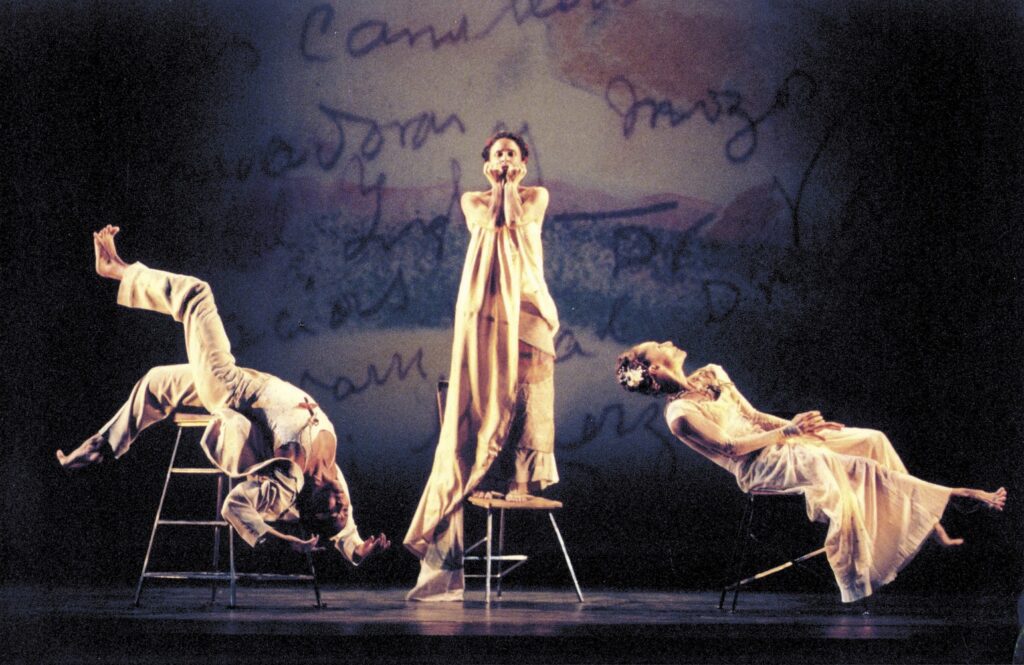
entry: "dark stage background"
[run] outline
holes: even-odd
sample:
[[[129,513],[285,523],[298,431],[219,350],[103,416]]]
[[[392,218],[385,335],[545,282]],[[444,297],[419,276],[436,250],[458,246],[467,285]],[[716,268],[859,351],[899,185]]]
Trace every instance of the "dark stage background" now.
[[[123,255],[157,267],[200,275],[213,285],[239,361],[302,385],[329,412],[340,434],[340,457],[363,533],[383,530],[400,541],[429,470],[437,431],[433,387],[448,368],[452,311],[467,235],[457,204],[459,192],[481,187],[479,148],[495,127],[523,130],[532,145],[529,181],[552,190],[545,235],[547,279],[562,315],[556,404],[563,526],[585,586],[711,588],[729,551],[742,497],[730,477],[670,439],[657,403],[622,393],[611,378],[613,359],[625,346],[647,339],[674,339],[698,364],[719,362],[760,409],[789,413],[819,407],[832,419],[887,431],[912,472],[935,482],[1012,490],[1007,514],[951,514],[948,528],[969,540],[958,552],[924,551],[891,587],[895,592],[1016,593],[1021,587],[1021,306],[1024,20],[1018,3],[736,2],[696,3],[613,0],[410,2],[3,2],[0,6],[3,89],[3,240],[2,573],[4,580],[44,580],[56,584],[130,582],[138,572],[174,429],[164,426],[146,434],[122,461],[68,480],[59,472],[52,453],[75,446],[105,421],[148,367],[184,360],[179,328],[168,319],[116,307],[114,285],[93,275],[90,232],[106,223],[120,224]],[[415,560],[399,548],[355,572],[327,564],[326,575],[355,584],[412,584]],[[562,582],[555,559],[524,574],[525,581]],[[783,530],[803,530],[799,510]]]

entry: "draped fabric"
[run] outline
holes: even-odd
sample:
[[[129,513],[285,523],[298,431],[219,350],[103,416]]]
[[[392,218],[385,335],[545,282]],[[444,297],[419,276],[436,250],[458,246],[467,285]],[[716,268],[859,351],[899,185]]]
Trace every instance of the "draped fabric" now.
[[[554,357],[524,342],[520,325],[520,332],[517,399],[508,435],[501,452],[475,491],[520,492],[540,492],[560,481],[554,451]]]
[[[801,438],[798,443],[776,445],[765,449],[737,474],[737,482],[743,491],[803,494],[808,516],[812,521],[827,522],[829,527],[824,543],[826,554],[844,602],[852,602],[870,595],[878,588],[894,580],[899,572],[915,557],[942,516],[950,496],[951,489],[916,478],[897,468],[888,467],[878,458],[896,456],[887,440],[880,432],[857,428],[847,428],[838,432],[828,432],[824,442]]]
[[[420,600],[462,600],[464,581],[462,562],[464,548],[462,503],[482,479],[505,443],[514,413],[518,385],[519,333],[522,274],[521,254],[524,227],[503,225],[496,227],[473,227],[457,298],[449,383],[441,430],[430,476],[403,544],[421,560],[421,571],[416,585],[406,598]]]

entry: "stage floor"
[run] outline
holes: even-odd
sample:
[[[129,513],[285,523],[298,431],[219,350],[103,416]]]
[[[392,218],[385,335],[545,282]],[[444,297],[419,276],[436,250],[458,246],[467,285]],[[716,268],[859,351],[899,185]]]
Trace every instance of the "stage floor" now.
[[[426,604],[405,602],[403,589],[380,590],[324,587],[325,608],[317,609],[309,587],[240,586],[237,608],[228,610],[226,589],[210,604],[210,587],[151,586],[143,594],[141,608],[132,607],[133,589],[107,589],[3,587],[2,622],[7,636],[5,662],[169,663],[174,662],[358,662],[503,663],[632,662],[981,663],[1010,661],[1017,633],[1015,599],[993,598],[878,596],[866,616],[860,606],[841,605],[836,594],[742,594],[736,614],[717,610],[718,593],[585,590],[586,602],[580,605],[570,590],[547,591],[511,589],[487,608],[480,592],[470,592],[465,603]]]

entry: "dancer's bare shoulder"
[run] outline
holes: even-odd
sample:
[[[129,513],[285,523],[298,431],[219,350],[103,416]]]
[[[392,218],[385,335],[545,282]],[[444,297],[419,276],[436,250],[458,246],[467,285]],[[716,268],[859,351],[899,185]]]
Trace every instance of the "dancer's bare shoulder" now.
[[[486,222],[489,216],[490,196],[490,192],[466,191],[462,196],[460,201],[461,207],[466,224],[471,229],[478,226],[487,226]]]
[[[462,194],[461,199],[461,204],[464,211],[481,207],[486,207],[490,203],[491,193],[488,189],[485,191],[467,191]]]
[[[549,201],[549,192],[545,187],[541,186],[520,187],[520,194],[524,203],[531,202],[546,207]]]
[[[522,202],[523,216],[520,223],[542,223],[546,213],[549,201],[549,194],[547,188],[540,186],[533,187],[524,187],[520,188],[520,195]]]

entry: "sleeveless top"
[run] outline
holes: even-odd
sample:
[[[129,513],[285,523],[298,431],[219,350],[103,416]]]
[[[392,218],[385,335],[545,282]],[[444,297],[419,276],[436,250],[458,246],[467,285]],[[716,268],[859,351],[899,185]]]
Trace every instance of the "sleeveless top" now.
[[[736,396],[736,390],[725,371],[719,365],[708,365],[691,374],[691,377],[719,387],[721,391],[717,399],[698,401],[677,398],[669,402],[665,409],[666,422],[671,426],[673,421],[694,412],[719,426],[730,440],[751,434],[765,432],[764,427],[745,412]],[[757,457],[757,451],[739,458],[731,458],[702,446],[699,440],[691,437],[683,437],[684,442],[690,447],[719,466],[736,475],[751,461]]]

